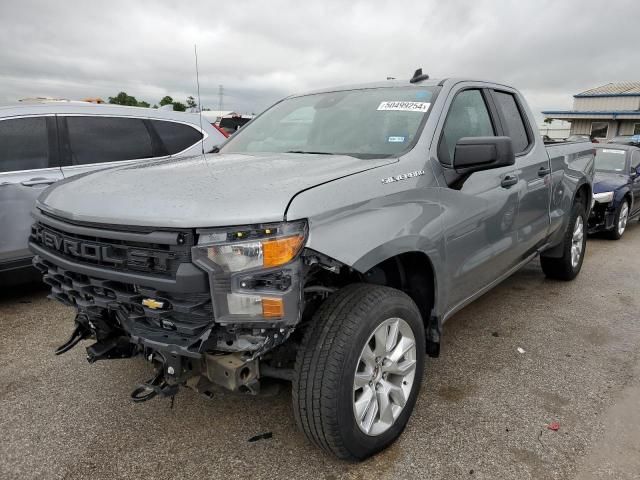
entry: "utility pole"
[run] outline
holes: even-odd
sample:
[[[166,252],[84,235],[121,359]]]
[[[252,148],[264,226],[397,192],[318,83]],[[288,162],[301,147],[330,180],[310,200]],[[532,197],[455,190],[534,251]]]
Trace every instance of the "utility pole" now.
[[[221,111],[223,110],[223,103],[224,89],[223,85],[219,85],[218,93],[219,99],[218,110]]]

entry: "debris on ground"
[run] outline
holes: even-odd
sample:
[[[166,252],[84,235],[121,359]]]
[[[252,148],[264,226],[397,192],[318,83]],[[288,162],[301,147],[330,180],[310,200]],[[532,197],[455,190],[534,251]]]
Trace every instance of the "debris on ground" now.
[[[493,332],[492,335],[494,337],[499,337],[499,333],[497,332]]]
[[[518,346],[517,350],[519,353],[524,354],[525,352],[525,350],[523,348],[519,347]]]
[[[272,432],[266,432],[254,436],[248,439],[248,442],[254,442],[265,439],[269,439],[273,436]]]
[[[548,425],[547,426],[548,429],[554,431],[558,431],[560,427],[560,424],[557,422],[553,422]]]

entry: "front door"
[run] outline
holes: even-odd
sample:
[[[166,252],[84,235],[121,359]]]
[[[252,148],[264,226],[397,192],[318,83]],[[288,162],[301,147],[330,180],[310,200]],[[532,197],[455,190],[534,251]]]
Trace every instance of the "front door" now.
[[[57,150],[54,117],[38,116],[12,118],[0,119],[0,270],[8,269],[13,265],[18,267],[28,262],[32,255],[28,249],[28,240],[33,219],[30,214],[37,198],[46,187],[62,178],[62,171],[57,165]]]
[[[509,262],[504,256],[509,254],[517,239],[515,223],[518,213],[519,183],[515,165],[472,173],[461,185],[449,185],[441,189],[448,283],[454,287],[448,289],[448,304],[452,308],[487,286],[504,272]],[[496,136],[498,130],[495,111],[488,107],[489,92],[482,88],[462,88],[452,99],[444,124],[438,138],[437,158],[446,170],[451,165],[457,141],[464,137]]]

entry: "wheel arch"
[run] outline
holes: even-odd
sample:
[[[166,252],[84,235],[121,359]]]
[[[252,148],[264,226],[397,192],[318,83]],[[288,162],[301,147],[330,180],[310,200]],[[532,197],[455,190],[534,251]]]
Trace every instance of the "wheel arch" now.
[[[573,200],[572,204],[579,200],[585,206],[585,211],[588,215],[591,209],[591,203],[593,196],[591,187],[589,183],[585,181],[581,182],[583,183],[578,184]]]
[[[570,205],[565,214],[565,218],[563,221],[562,226],[558,231],[557,240],[551,244],[554,245],[541,253],[541,256],[553,258],[557,258],[562,256],[564,243],[564,233],[567,227],[571,209],[578,200],[584,207],[586,216],[588,219],[591,209],[591,205],[593,196],[591,184],[584,179],[582,179],[577,185],[577,186]]]
[[[374,251],[364,257],[354,264],[353,268],[362,273],[365,281],[369,283],[388,286],[403,291],[414,301],[420,310],[425,328],[427,343],[427,353],[432,356],[438,356],[441,333],[441,322],[438,314],[439,300],[438,263],[434,261],[434,257],[422,250],[406,248],[383,255]],[[373,263],[372,258],[376,258],[377,262]]]

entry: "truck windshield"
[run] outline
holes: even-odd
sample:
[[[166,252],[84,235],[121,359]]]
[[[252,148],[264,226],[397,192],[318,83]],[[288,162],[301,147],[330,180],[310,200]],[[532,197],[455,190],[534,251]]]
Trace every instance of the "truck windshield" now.
[[[601,148],[596,150],[595,163],[595,171],[620,173],[628,170],[626,159],[626,151],[624,150]]]
[[[272,107],[234,135],[219,151],[226,153],[267,152],[288,153],[342,154],[363,158],[376,158],[397,155],[410,149],[419,134],[422,123],[429,111],[439,87],[408,87],[404,88],[382,88],[351,90],[305,95],[286,99]]]

